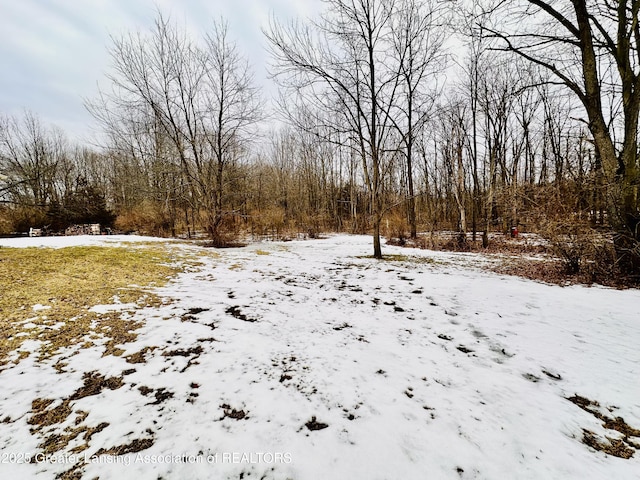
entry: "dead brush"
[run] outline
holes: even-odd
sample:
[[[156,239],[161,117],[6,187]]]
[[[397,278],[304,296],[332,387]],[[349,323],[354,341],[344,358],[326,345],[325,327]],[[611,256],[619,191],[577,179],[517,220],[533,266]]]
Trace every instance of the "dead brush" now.
[[[609,283],[617,278],[616,253],[611,235],[598,231],[583,223],[554,222],[549,220],[541,229],[541,235],[549,241],[551,249],[560,260],[566,275],[578,277],[583,283]]]
[[[407,239],[410,237],[409,230],[410,232],[409,226],[404,215],[397,212],[392,212],[382,221],[382,234],[389,239],[391,243],[395,245],[403,246],[407,243]]]

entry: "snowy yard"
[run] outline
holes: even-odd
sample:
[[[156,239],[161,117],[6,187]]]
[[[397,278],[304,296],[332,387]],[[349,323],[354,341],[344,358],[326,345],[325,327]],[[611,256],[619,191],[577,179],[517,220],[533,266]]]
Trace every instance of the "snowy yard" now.
[[[136,340],[119,346],[124,353],[104,356],[105,346],[70,345],[44,361],[38,361],[36,341],[25,342],[21,348],[34,353],[0,369],[0,478],[25,479],[33,478],[134,479],[501,479],[640,479],[640,422],[640,291],[577,286],[559,287],[491,273],[482,268],[488,261],[481,256],[384,247],[388,260],[374,261],[369,237],[339,235],[323,240],[257,244],[238,249],[208,250],[195,264],[156,292],[167,301],[161,305],[122,311],[122,316],[142,321]],[[0,240],[3,246],[47,245],[91,242],[128,245],[121,236]],[[61,449],[43,450],[74,430],[80,432]],[[628,460],[596,450],[593,446],[631,455]],[[99,314],[123,306],[94,306]],[[177,247],[187,251],[203,249],[185,244]],[[47,311],[44,304],[35,309],[34,316]]]

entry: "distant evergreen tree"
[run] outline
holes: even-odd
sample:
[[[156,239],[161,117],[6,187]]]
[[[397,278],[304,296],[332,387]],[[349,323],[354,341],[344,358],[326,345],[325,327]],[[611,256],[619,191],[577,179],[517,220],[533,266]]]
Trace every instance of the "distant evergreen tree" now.
[[[47,217],[49,221],[49,228],[54,231],[61,231],[72,225],[79,224],[89,224],[98,223],[103,227],[111,227],[116,217],[114,213],[107,208],[105,196],[101,189],[91,184],[83,177],[77,177],[75,188],[66,195],[61,203],[56,201],[49,204],[47,211]]]

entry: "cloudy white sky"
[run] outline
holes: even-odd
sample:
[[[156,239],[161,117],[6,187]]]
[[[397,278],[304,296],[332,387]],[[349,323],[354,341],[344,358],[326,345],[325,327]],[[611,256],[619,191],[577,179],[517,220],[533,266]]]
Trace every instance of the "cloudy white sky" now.
[[[207,31],[214,20],[222,17],[228,21],[231,35],[251,61],[258,81],[266,84],[266,52],[261,27],[268,25],[270,14],[281,20],[315,15],[321,7],[321,0],[0,0],[0,114],[19,115],[26,109],[35,112],[47,123],[55,124],[65,130],[71,139],[81,141],[90,138],[92,119],[83,107],[83,98],[94,97],[110,65],[107,49],[110,44],[110,35],[117,36],[128,31],[145,30],[151,25],[158,9],[196,34]]]

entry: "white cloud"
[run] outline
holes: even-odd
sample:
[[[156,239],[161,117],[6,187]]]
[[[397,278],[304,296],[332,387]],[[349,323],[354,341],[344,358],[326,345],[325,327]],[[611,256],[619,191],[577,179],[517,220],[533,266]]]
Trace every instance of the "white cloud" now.
[[[265,67],[267,54],[261,28],[267,28],[271,14],[283,20],[314,15],[320,8],[321,0],[90,0],[0,0],[2,4],[2,16],[0,20],[0,63],[3,67],[3,73],[0,77],[0,114],[18,114],[25,108],[37,113],[46,121],[54,123],[67,130],[71,137],[79,139],[90,131],[91,118],[83,108],[83,99],[97,94],[97,82],[101,81],[109,67],[108,46],[111,42],[109,35],[118,36],[128,31],[143,30],[152,25],[158,9],[186,27],[193,36],[202,36],[211,26],[213,21],[222,17],[228,21],[231,35],[254,67],[257,81],[267,84]]]

